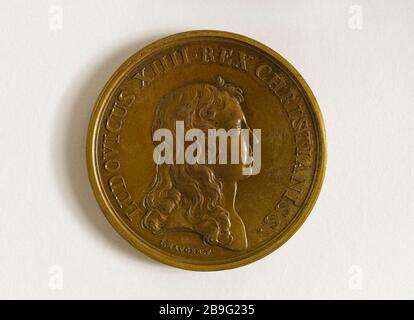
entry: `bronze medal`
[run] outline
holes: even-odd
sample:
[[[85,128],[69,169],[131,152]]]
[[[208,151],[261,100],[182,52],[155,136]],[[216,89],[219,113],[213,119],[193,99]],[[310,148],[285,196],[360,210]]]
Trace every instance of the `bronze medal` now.
[[[241,266],[263,257],[278,248],[294,234],[306,219],[318,196],[323,180],[326,158],[324,125],[318,105],[310,89],[296,70],[278,54],[264,45],[243,36],[219,31],[192,31],[169,36],[149,45],[132,56],[118,69],[106,85],[97,101],[92,115],[87,140],[87,162],[90,180],[98,202],[110,223],[133,246],[149,256],[170,265],[191,270],[220,270]]]

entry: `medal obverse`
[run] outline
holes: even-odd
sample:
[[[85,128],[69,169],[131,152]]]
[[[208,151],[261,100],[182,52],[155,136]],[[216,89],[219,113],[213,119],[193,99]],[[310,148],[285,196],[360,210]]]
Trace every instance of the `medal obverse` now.
[[[318,105],[311,91],[299,73],[282,57],[264,45],[243,36],[219,31],[191,31],[170,36],[157,41],[134,54],[116,71],[99,96],[91,118],[87,141],[87,162],[90,180],[97,199],[105,215],[114,228],[137,249],[166,264],[192,270],[220,270],[241,266],[261,258],[278,248],[293,235],[306,219],[316,200],[322,184],[326,160],[324,125]]]

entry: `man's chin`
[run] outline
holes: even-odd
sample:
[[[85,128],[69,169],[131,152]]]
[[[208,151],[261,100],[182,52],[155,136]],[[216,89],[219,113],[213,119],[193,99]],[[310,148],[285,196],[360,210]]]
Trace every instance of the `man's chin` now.
[[[242,179],[246,179],[250,177],[253,173],[253,171],[252,166],[243,166],[242,175]]]

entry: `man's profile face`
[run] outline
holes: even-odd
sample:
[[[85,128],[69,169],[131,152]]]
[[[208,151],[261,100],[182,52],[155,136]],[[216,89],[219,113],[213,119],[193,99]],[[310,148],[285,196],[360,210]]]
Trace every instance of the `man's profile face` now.
[[[218,112],[214,120],[215,129],[224,129],[228,131],[232,129],[240,130],[249,128],[246,122],[244,114],[238,101],[227,94],[223,94],[223,99],[225,107]],[[227,164],[217,164],[209,165],[216,175],[224,181],[227,182],[235,182],[248,177],[247,175],[243,175],[243,168],[245,168],[243,162],[251,153],[251,151],[247,141],[241,140],[240,146],[240,158],[237,164],[231,164],[230,154],[231,156],[231,142],[228,138],[227,145],[227,150],[223,150],[227,155]]]

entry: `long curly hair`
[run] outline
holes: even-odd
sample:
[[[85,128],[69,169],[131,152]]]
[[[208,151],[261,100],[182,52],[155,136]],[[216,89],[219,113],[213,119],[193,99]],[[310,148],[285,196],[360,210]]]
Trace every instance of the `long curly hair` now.
[[[213,245],[227,245],[233,240],[230,229],[231,225],[229,213],[224,207],[224,201],[222,191],[222,182],[207,165],[197,163],[192,165],[186,164],[165,164],[157,165],[154,179],[143,199],[143,205],[145,213],[141,221],[143,227],[157,234],[165,232],[165,225],[171,214],[176,210],[181,210],[185,218],[196,232],[201,235],[205,243]],[[179,88],[164,96],[159,103],[155,112],[152,129],[152,133],[161,128],[168,128],[174,135],[176,121],[183,121],[185,130],[197,128],[207,133],[207,130],[216,128],[215,118],[218,113],[225,108],[225,96],[235,99],[240,105],[244,100],[242,90],[231,83],[227,83],[219,76],[215,84],[203,83],[192,84]]]

